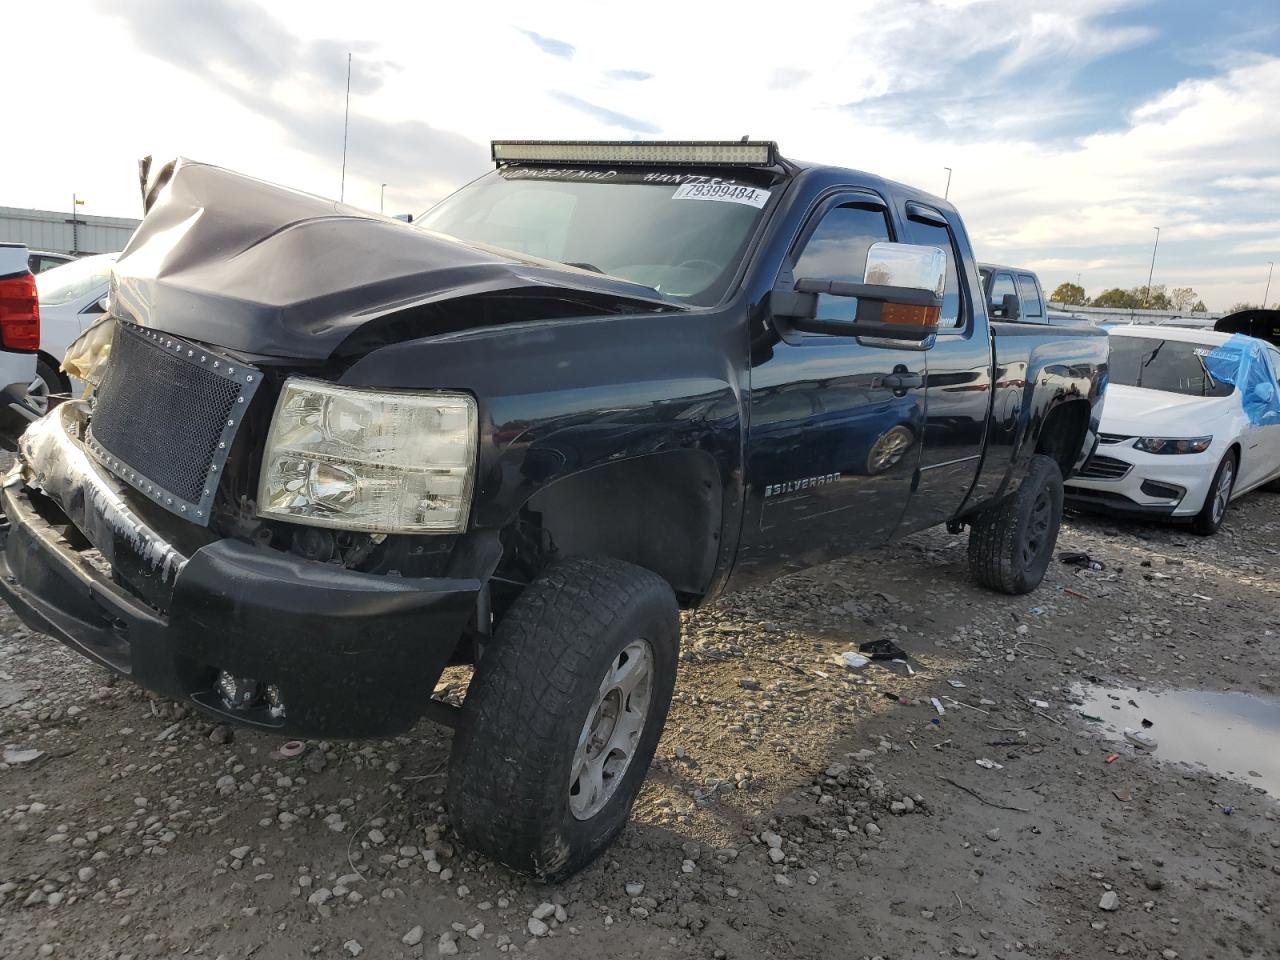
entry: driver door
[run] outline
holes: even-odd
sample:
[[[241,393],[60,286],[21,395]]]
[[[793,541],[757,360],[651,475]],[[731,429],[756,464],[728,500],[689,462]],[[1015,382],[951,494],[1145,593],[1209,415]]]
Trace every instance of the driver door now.
[[[903,515],[912,493],[912,479],[920,454],[924,417],[925,352],[919,345],[902,341],[797,332],[776,315],[771,322],[779,338],[751,368],[746,466],[747,498],[734,585],[767,580],[786,570],[799,568],[889,541]],[[831,197],[813,209],[782,272],[794,278],[863,281],[869,247],[875,242],[895,239],[887,208],[881,197],[857,192]],[[820,295],[819,317],[851,318],[856,311],[856,300]]]

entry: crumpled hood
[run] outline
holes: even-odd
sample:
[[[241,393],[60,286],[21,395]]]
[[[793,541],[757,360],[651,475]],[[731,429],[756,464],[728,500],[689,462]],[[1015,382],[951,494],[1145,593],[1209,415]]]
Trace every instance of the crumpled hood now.
[[[681,308],[648,287],[505,251],[475,246],[398,221],[197,162],[180,159],[113,269],[113,309],[142,325],[241,352],[306,360],[325,360],[349,336],[372,321],[434,303],[468,297],[528,291],[545,294],[558,290],[600,305],[603,312]],[[426,321],[412,330],[415,337],[436,333]]]
[[[1212,432],[1211,426],[1238,406],[1238,394],[1225,397],[1200,397],[1111,383],[1106,390],[1100,428],[1102,432],[1132,436],[1158,436],[1189,437]]]

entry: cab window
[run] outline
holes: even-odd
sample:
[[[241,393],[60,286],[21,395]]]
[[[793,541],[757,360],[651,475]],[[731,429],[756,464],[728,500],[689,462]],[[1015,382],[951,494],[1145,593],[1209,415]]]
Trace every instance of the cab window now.
[[[961,308],[961,296],[956,265],[959,259],[950,229],[946,226],[911,217],[908,222],[909,237],[908,242],[922,245],[935,246],[944,251],[946,262],[946,276],[943,302],[940,315],[939,328],[944,330],[964,326]]]
[[[1034,278],[1025,274],[1018,274],[1017,281],[1021,303],[1021,311],[1024,318],[1031,319],[1040,318],[1044,315],[1037,283]]]
[[[891,240],[888,224],[883,211],[853,204],[833,207],[825,213],[796,256],[793,272],[795,279],[829,279],[860,283],[864,281],[868,250],[874,242]],[[857,298],[819,294],[817,304],[818,316],[827,319],[856,320]]]
[[[1017,296],[1013,278],[1011,274],[1001,272],[996,274],[993,282],[989,299],[989,311],[992,318],[997,319],[1006,319],[1004,308],[1004,296],[1009,295]]]

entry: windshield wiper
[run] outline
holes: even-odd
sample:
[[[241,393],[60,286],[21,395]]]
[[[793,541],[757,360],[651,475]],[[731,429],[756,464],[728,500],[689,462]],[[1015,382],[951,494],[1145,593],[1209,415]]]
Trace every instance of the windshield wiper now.
[[[1198,353],[1193,353],[1202,369],[1204,376],[1202,383],[1202,396],[1208,396],[1208,390],[1217,388],[1218,383],[1208,369],[1203,357]]]
[[[1146,357],[1141,364],[1138,372],[1136,386],[1141,388],[1142,384],[1142,371],[1151,364],[1168,341],[1161,341]]]

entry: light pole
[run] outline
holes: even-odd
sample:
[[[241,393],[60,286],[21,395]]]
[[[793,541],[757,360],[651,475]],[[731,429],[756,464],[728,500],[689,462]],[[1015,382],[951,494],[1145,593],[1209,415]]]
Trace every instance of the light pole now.
[[[382,183],[380,193],[380,214],[385,212],[384,211],[385,187],[388,185],[386,183]]]
[[[1149,274],[1148,282],[1144,296],[1143,307],[1146,308],[1148,302],[1153,276],[1154,266],[1161,227],[1153,227],[1155,231],[1155,241],[1153,245],[1153,252]]]
[[[944,192],[944,199],[949,198],[949,190],[952,174],[952,167],[944,167],[948,175],[946,185]]]
[[[1261,306],[1265,310],[1267,305],[1266,303],[1269,293],[1269,288],[1271,280],[1273,268],[1274,268],[1274,261],[1269,261],[1268,277]]]
[[[73,248],[71,252],[74,254],[79,254],[78,245],[78,227],[79,221],[76,208],[80,205],[83,205],[85,201],[81,199],[73,192],[73,201],[71,213],[71,221],[73,229]]]

